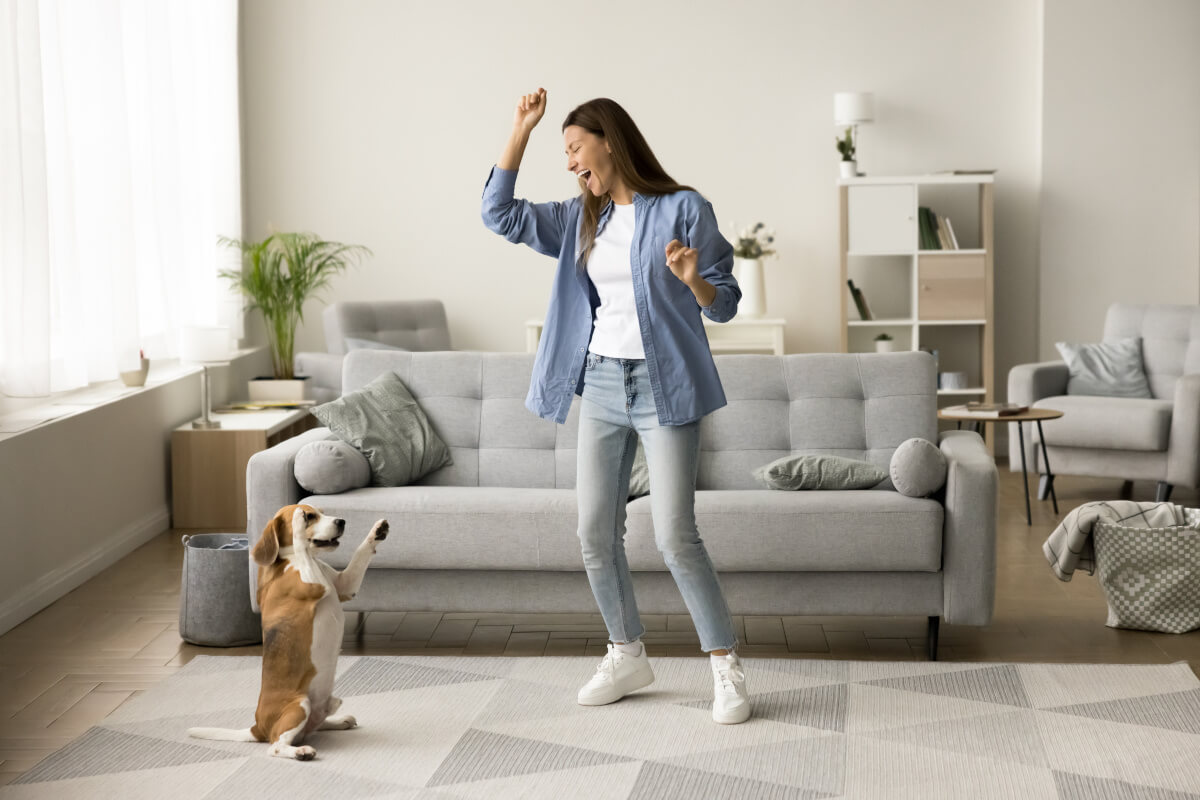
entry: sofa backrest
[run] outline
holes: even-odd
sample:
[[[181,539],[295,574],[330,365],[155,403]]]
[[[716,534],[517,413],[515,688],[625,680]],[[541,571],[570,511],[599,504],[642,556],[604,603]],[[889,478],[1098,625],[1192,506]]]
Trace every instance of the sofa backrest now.
[[[750,470],[791,453],[826,453],[870,461],[887,471],[894,449],[913,436],[937,442],[934,358],[926,352],[907,352],[884,354],[806,354],[786,355],[726,354],[714,356],[728,403],[702,419],[697,489],[760,489]],[[524,407],[535,356],[531,353],[463,351],[417,352],[353,350],[346,357],[343,373],[343,395],[357,390],[388,369],[398,373],[451,450],[454,463],[422,478],[418,483],[428,485],[503,486],[529,488],[575,488],[578,420],[581,398],[575,397],[565,424],[539,418]]]
[[[421,300],[340,302],[332,304],[323,310],[323,320],[328,353],[345,354],[348,349],[345,343],[346,337],[370,340],[412,351],[442,351],[451,349],[448,321],[443,302],[434,298]]]
[[[1137,336],[1142,338],[1142,354],[1148,381],[1155,398],[1173,400],[1176,380],[1182,375],[1200,373],[1200,305],[1160,304],[1140,305],[1114,302],[1107,311],[1103,336],[1107,340]]]

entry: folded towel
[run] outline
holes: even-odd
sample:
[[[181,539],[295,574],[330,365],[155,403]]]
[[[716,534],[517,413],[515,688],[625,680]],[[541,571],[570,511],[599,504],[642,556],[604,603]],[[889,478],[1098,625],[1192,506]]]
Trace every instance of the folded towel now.
[[[1056,577],[1063,581],[1070,581],[1074,570],[1078,568],[1084,569],[1091,575],[1095,574],[1094,550],[1091,537],[1093,524],[1100,520],[1135,527],[1163,527],[1188,524],[1184,507],[1168,502],[1101,501],[1084,504],[1072,510],[1050,535],[1042,547]]]

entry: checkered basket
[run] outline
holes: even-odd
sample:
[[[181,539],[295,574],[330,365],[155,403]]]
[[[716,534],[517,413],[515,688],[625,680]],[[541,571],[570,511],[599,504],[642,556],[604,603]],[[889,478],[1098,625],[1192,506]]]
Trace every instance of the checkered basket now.
[[[1167,527],[1136,527],[1097,520],[1092,531],[1098,577],[1108,603],[1107,626],[1173,633],[1183,633],[1200,628],[1200,509],[1185,509],[1187,524]]]

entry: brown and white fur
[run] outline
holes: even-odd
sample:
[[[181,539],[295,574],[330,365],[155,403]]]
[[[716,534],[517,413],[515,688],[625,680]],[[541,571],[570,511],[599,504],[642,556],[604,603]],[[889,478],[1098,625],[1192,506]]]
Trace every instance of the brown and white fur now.
[[[257,598],[261,610],[264,639],[261,689],[253,727],[246,729],[189,728],[188,734],[195,738],[271,743],[270,755],[310,761],[317,751],[301,742],[313,730],[344,730],[357,726],[354,716],[336,713],[343,701],[331,694],[344,630],[344,613],[341,604],[357,594],[378,542],[386,538],[389,526],[386,520],[379,520],[355,552],[345,570],[339,573],[317,557],[316,551],[336,549],[345,527],[345,520],[327,516],[311,505],[292,505],[279,509],[250,553],[259,566]]]

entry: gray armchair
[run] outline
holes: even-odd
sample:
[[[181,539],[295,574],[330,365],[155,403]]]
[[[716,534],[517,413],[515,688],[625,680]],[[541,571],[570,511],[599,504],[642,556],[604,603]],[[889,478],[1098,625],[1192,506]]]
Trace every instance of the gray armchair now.
[[[335,399],[342,395],[342,364],[345,354],[355,346],[353,340],[369,341],[387,349],[418,351],[452,350],[447,317],[442,301],[433,299],[401,301],[366,301],[334,303],[324,309],[323,318],[327,352],[305,352],[296,354],[294,366],[297,375],[309,375],[308,397],[320,403]]]
[[[1132,480],[1156,480],[1158,501],[1166,501],[1175,485],[1200,489],[1200,305],[1138,305],[1115,303],[1107,311],[1103,335],[1104,340],[1141,336],[1144,365],[1153,398],[1118,398],[1066,394],[1069,370],[1062,360],[1019,365],[1009,371],[1008,401],[1064,411],[1064,417],[1042,423],[1053,473],[1124,479],[1126,492]],[[1039,496],[1043,500],[1049,490],[1041,457],[1037,430],[1026,428],[1025,460],[1042,475]],[[1019,439],[1015,423],[1009,423],[1010,471],[1020,471]]]

